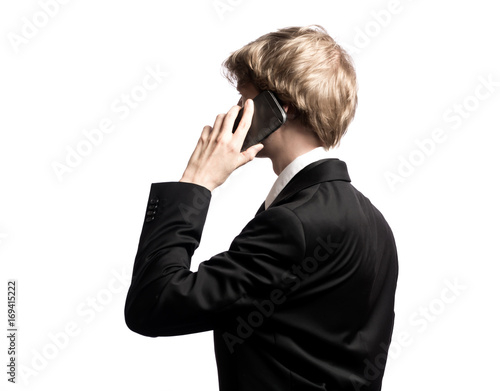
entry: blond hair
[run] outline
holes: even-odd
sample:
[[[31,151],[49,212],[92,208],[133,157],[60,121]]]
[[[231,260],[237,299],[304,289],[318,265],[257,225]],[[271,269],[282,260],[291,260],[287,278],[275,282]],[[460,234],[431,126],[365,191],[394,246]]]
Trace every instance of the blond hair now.
[[[354,116],[357,104],[357,89],[356,76],[352,60],[348,53],[335,42],[322,26],[314,25],[313,26],[284,28],[274,32],[266,34],[231,54],[223,63],[223,72],[227,79],[234,84],[244,85],[251,82],[260,90],[269,90],[275,93],[283,104],[288,104],[294,107],[303,125],[313,130],[327,149],[337,145]]]

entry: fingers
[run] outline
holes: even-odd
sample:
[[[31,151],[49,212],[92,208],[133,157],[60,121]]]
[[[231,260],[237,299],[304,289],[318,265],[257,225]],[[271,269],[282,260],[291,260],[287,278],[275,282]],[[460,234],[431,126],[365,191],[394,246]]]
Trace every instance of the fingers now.
[[[232,107],[226,114],[219,114],[216,118],[213,127],[205,126],[199,141],[201,144],[199,148],[211,150],[214,148],[218,148],[217,145],[221,141],[228,146],[231,146],[230,149],[239,152],[244,139],[250,127],[254,109],[254,105],[253,100],[247,99],[243,108],[237,105]],[[238,162],[242,160],[241,164],[244,164],[248,161],[252,160],[262,147],[255,146],[255,148],[249,149],[238,158]],[[232,128],[240,110],[244,110],[239,124],[233,135]]]
[[[212,130],[212,127],[207,125],[207,126],[204,127],[200,138],[202,142],[208,140],[210,134]]]
[[[210,140],[216,140],[219,136],[221,132],[221,128],[223,124],[226,114],[218,114],[215,121],[213,127],[207,125],[204,127],[199,141],[205,143],[209,141]]]
[[[243,114],[237,129],[234,134],[242,143],[250,127],[252,121],[254,110],[254,103],[252,99],[247,99],[244,106],[243,110],[244,110]],[[231,129],[234,122],[234,119],[231,123]],[[237,111],[236,114],[237,116]]]
[[[259,152],[264,148],[264,145],[261,143],[254,145],[249,148],[240,154],[242,157],[240,161],[239,167],[253,160],[258,153]]]
[[[217,115],[214,125],[211,132],[212,137],[216,137],[223,136],[227,131],[230,127],[232,134],[232,127],[236,118],[241,107],[236,105],[231,108],[226,114],[221,114]]]
[[[233,126],[237,116],[238,116],[239,111],[242,110],[241,106],[237,105],[235,105],[228,111],[224,119],[224,123],[223,125],[224,129],[222,131],[226,133],[232,133]]]
[[[211,133],[212,137],[213,137],[217,138],[221,132],[221,129],[225,120],[226,116],[226,114],[220,114],[218,115],[217,116]]]

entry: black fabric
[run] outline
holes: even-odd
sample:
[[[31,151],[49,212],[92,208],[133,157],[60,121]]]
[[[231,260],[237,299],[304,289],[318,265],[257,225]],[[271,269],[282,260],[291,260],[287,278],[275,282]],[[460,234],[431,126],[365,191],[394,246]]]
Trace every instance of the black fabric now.
[[[381,213],[351,184],[345,163],[337,159],[325,159],[309,165],[295,175],[266,211],[263,206],[233,241],[229,249],[200,264],[197,273],[189,270],[191,258],[200,241],[211,195],[207,189],[197,185],[177,182],[152,184],[148,206],[134,265],[132,281],[125,304],[125,318],[129,329],[146,336],[168,336],[213,330],[220,391],[254,390],[380,390],[394,319],[394,299],[398,271],[397,252],[392,232]]]

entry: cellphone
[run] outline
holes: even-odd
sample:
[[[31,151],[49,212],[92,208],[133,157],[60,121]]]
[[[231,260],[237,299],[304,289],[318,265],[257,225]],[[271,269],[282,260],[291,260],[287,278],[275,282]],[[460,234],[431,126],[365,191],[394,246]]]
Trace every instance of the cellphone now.
[[[259,143],[284,124],[286,120],[286,113],[276,97],[272,92],[266,90],[257,95],[253,100],[254,104],[254,111],[250,127],[243,143],[241,151],[243,151],[254,145]],[[233,133],[234,133],[238,126],[243,114],[243,107],[239,112],[237,117],[234,122]]]

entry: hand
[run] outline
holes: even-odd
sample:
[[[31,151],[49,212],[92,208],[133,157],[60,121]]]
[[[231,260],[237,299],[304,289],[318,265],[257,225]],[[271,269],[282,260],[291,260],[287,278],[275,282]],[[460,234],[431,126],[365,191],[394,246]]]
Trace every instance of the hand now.
[[[264,147],[263,144],[257,144],[249,148],[245,152],[240,152],[244,140],[250,126],[253,115],[254,107],[253,100],[247,99],[245,103],[243,115],[236,131],[232,134],[232,129],[237,115],[241,107],[239,106],[234,106],[229,110],[227,114],[219,114],[216,118],[213,128],[209,126],[204,126],[201,136],[184,172],[180,182],[185,182],[194,183],[205,187],[211,191],[222,184],[234,170],[254,159],[257,153]]]

